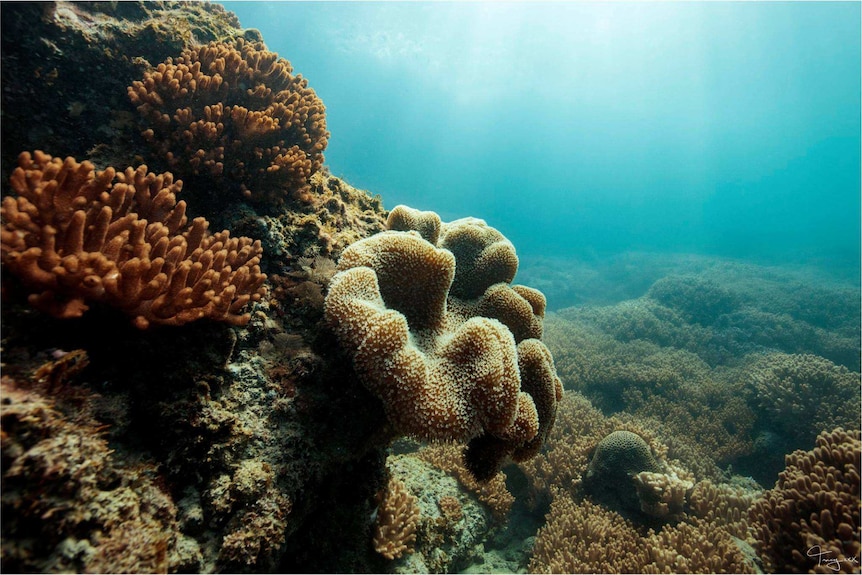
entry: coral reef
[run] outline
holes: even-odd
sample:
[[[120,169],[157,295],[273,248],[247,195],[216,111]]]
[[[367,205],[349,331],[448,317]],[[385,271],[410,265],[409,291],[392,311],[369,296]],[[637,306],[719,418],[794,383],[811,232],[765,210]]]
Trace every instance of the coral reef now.
[[[493,516],[487,500],[481,493],[489,493],[494,490],[487,488],[497,481],[479,486],[459,461],[458,450],[452,445],[449,453],[440,452],[444,460],[456,468],[453,472],[445,471],[429,460],[425,447],[417,452],[388,456],[386,465],[391,477],[403,483],[407,491],[415,497],[419,512],[413,553],[387,563],[383,567],[387,572],[408,573],[432,572],[436,573],[457,572],[481,556],[482,543],[488,540],[502,529],[502,523]],[[467,488],[461,481],[465,479],[473,481],[473,488]],[[444,446],[435,446],[429,449],[436,450]],[[505,493],[504,479],[500,482]],[[510,506],[513,499],[508,494]]]
[[[119,572],[194,571],[200,569],[201,553],[196,542],[180,532],[176,506],[164,489],[162,476],[151,462],[126,461],[109,449],[100,426],[93,416],[95,395],[85,390],[69,387],[68,381],[86,364],[86,356],[79,350],[53,362],[43,365],[33,379],[16,380],[4,375],[0,383],[3,400],[0,406],[2,469],[2,568],[4,572]],[[70,369],[70,358],[78,368]]]
[[[390,478],[387,488],[381,492],[375,527],[373,542],[375,550],[389,560],[395,559],[414,551],[413,546],[416,539],[416,530],[420,514],[418,505],[414,496],[408,493],[403,483],[394,478]]]
[[[751,484],[747,485],[723,483],[714,483],[707,479],[697,483],[691,491],[688,502],[691,514],[709,523],[721,526],[731,535],[740,539],[747,539],[749,532],[748,511],[755,499],[762,495],[762,490]]]
[[[532,482],[535,509],[547,509],[546,522],[537,535],[530,567],[532,572],[748,572],[754,569],[745,544],[734,538],[746,537],[748,506],[757,494],[753,489],[744,490],[728,483],[698,482],[679,460],[667,458],[670,452],[696,463],[698,458],[708,460],[708,455],[683,451],[671,442],[672,450],[659,439],[656,432],[644,427],[653,423],[649,420],[629,420],[619,415],[606,418],[580,395],[567,390],[560,404],[556,424],[543,451],[534,459],[520,464]],[[599,489],[600,496],[591,495],[589,488],[609,481],[620,489]],[[593,470],[589,480],[585,479],[592,464]],[[638,471],[646,467],[656,471]],[[543,506],[548,499],[551,507]]]
[[[232,44],[215,42],[195,48],[188,48],[176,59],[169,58],[128,88],[129,98],[146,122],[142,136],[152,146],[155,157],[167,159],[168,168],[195,188],[226,197],[244,197],[259,204],[280,204],[285,197],[309,201],[309,178],[323,166],[323,153],[328,141],[323,103],[300,75],[294,76],[289,62],[266,50],[263,45],[238,38]]]
[[[666,307],[674,310],[685,318],[686,322],[707,325],[714,323],[719,317],[734,312],[739,305],[739,297],[728,289],[711,280],[702,278],[698,276],[668,276],[658,280],[649,289],[647,296]]]
[[[850,432],[838,428],[830,432],[823,432],[816,438],[816,447],[810,451],[798,450],[786,457],[786,466],[774,488],[768,491],[751,506],[749,518],[757,548],[764,560],[768,569],[776,572],[859,573],[860,545],[860,459],[862,455],[862,443],[858,429]]]
[[[555,498],[548,515],[548,522],[538,533],[529,572],[544,573],[741,573],[753,571],[752,567],[729,534],[719,528],[696,520],[674,526],[666,526],[658,532],[651,530],[644,535],[629,521],[617,514],[587,500],[577,501],[568,497]]]
[[[670,464],[657,458],[650,446],[639,434],[619,429],[604,437],[595,447],[583,480],[583,486],[586,492],[611,508],[641,512],[649,516],[664,519],[678,518],[682,513],[689,493],[694,484],[694,476],[681,467]]]
[[[821,357],[810,354],[790,354],[775,353],[754,357],[738,376],[745,383],[744,392],[745,398],[755,409],[758,419],[758,427],[778,434],[791,449],[800,448],[810,444],[821,431],[838,427],[850,428],[857,425],[862,415],[860,402],[852,399],[859,396],[860,375]]]
[[[261,245],[245,237],[231,238],[227,231],[209,235],[204,218],[187,223],[184,201],[175,201],[182,185],[168,173],[156,176],[144,166],[118,173],[112,168],[96,173],[92,163],[51,157],[38,151],[33,155],[23,152],[10,180],[17,197],[5,197],[2,204],[2,261],[5,269],[18,276],[30,294],[29,303],[57,317],[78,317],[88,309],[88,302],[99,302],[123,311],[142,329],[152,324],[179,325],[206,317],[239,325],[247,323],[250,316],[240,312],[247,303],[260,300],[267,290],[263,285],[266,277],[258,267]]]
[[[749,460],[771,484],[771,458],[823,430],[858,422],[858,371],[859,291],[759,267],[693,258],[647,264],[641,254],[596,263],[613,273],[573,276],[553,262],[530,285],[605,304],[546,314],[543,293],[511,282],[526,276],[512,244],[499,232],[473,217],[444,224],[436,214],[397,207],[386,217],[381,200],[330,175],[322,159],[327,137],[323,105],[305,81],[216,3],[76,3],[62,2],[3,4],[2,170],[6,182],[21,150],[40,149],[89,161],[26,154],[3,206],[3,276],[0,448],[3,571],[53,572],[488,572],[530,569],[541,571],[719,572],[756,570],[743,556],[750,533],[769,570],[859,570],[859,434],[839,431],[821,435],[816,450],[792,454],[776,488],[765,494],[755,482],[718,469]],[[615,431],[639,435],[655,462],[618,476],[626,494],[605,499],[591,491],[602,440]],[[437,444],[397,456],[404,434],[467,445]],[[338,322],[349,337],[331,328],[331,306],[349,311]],[[198,267],[212,266],[211,285],[195,279]],[[231,234],[208,235],[201,216]],[[144,163],[153,171],[104,169]],[[172,330],[135,328],[178,323]],[[37,313],[20,294],[50,313]],[[376,494],[392,495],[377,508]]]
[[[725,266],[716,273],[683,274],[656,282],[649,296],[603,308],[575,308],[549,314],[544,321],[545,341],[554,355],[557,370],[566,387],[579,390],[606,413],[627,412],[640,420],[655,419],[668,431],[665,440],[688,438],[723,468],[729,464],[769,484],[783,465],[783,455],[810,442],[819,431],[839,425],[847,426],[859,419],[858,402],[845,400],[858,395],[858,375],[820,355],[841,357],[845,348],[858,355],[858,327],[851,326],[852,300],[842,310],[836,299],[853,294],[815,283],[813,287],[792,283],[802,293],[823,301],[830,313],[821,315],[803,312],[800,296],[787,292],[786,277],[770,278],[771,271],[742,266]],[[701,297],[715,301],[715,311],[695,319]],[[786,354],[776,349],[802,350],[805,354]],[[699,296],[695,287],[703,285],[705,293]]]
[[[343,252],[325,301],[325,314],[344,348],[352,353],[354,365],[364,384],[381,399],[395,433],[431,440],[470,441],[464,460],[478,478],[492,478],[508,456],[523,460],[532,456],[551,428],[562,389],[550,354],[538,339],[519,339],[512,335],[540,337],[545,300],[535,290],[511,288],[506,282],[513,277],[518,264],[512,245],[481,220],[470,218],[441,225],[439,243],[449,249],[434,246],[414,231],[387,231],[354,243]],[[389,218],[398,225],[409,219],[399,216],[406,208],[398,207]],[[474,258],[464,265],[473,275],[458,274],[464,257]],[[452,294],[471,296],[482,294],[478,299],[462,299]],[[416,213],[415,221],[429,216]],[[479,315],[483,309],[490,317]]]

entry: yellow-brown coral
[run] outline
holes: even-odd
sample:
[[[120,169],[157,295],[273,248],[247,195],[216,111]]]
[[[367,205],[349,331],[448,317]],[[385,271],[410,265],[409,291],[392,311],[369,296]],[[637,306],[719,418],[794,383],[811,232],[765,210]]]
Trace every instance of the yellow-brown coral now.
[[[326,297],[325,313],[343,347],[351,351],[355,367],[364,384],[382,400],[389,419],[397,432],[429,440],[471,441],[465,458],[472,472],[485,479],[492,477],[508,455],[522,460],[534,455],[553,423],[562,388],[549,352],[538,339],[545,300],[534,290],[523,290],[526,297],[507,284],[518,267],[513,247],[498,232],[480,220],[469,219],[441,225],[440,240],[451,249],[438,248],[415,231],[388,231],[359,241],[344,251]],[[489,298],[503,290],[507,295],[488,308],[505,308],[503,301],[516,302],[527,311],[523,314],[498,313],[486,318],[478,312]],[[398,207],[390,218],[390,225],[402,226],[427,220],[427,214],[404,218],[405,207]],[[474,274],[459,277],[461,258],[480,259],[462,264]],[[481,294],[472,301],[454,296],[455,285],[459,294]],[[432,238],[434,226],[422,228]]]
[[[186,180],[200,179],[215,191],[231,194],[239,193],[259,203],[280,203],[285,196],[308,200],[310,177],[322,167],[324,150],[328,140],[323,103],[300,75],[293,75],[290,63],[262,46],[238,39],[235,44],[213,43],[184,51],[176,60],[169,59],[128,88],[129,98],[148,123],[142,133],[158,157],[167,159],[170,169]]]
[[[373,541],[375,550],[388,559],[392,560],[400,557],[406,553],[412,553],[416,537],[416,530],[419,518],[419,509],[416,498],[408,492],[403,483],[396,479],[390,478],[389,483],[380,498]]]
[[[859,573],[860,556],[860,455],[862,448],[859,430],[848,432],[839,427],[831,432],[823,432],[816,438],[816,447],[810,451],[798,450],[786,457],[786,466],[774,488],[766,492],[750,509],[750,520],[757,548],[769,569],[781,572]]]
[[[207,221],[200,217],[187,224],[184,201],[175,201],[182,184],[169,173],[156,176],[144,166],[117,173],[112,167],[97,173],[91,163],[52,157],[38,151],[33,155],[23,152],[9,181],[18,197],[5,197],[2,204],[2,261],[5,269],[18,277],[30,292],[29,303],[57,317],[80,317],[88,308],[88,302],[100,302],[124,311],[142,330],[151,324],[178,325],[206,317],[243,326],[250,316],[240,312],[247,303],[259,300],[265,292],[265,276],[259,269],[260,242],[244,238],[231,238],[227,231],[209,234]]]
[[[808,446],[820,431],[841,426],[857,426],[860,418],[859,385],[859,374],[816,355],[773,353],[758,357],[743,373],[746,381],[747,398],[757,409],[758,416],[768,428],[786,436],[795,447]]]
[[[748,536],[749,527],[748,518],[748,510],[761,492],[751,487],[747,488],[725,484],[716,484],[709,480],[704,480],[697,483],[692,490],[689,499],[689,512],[708,523],[712,523],[722,527],[729,533],[737,538],[744,539]]]
[[[687,498],[694,484],[692,475],[681,468],[669,468],[666,473],[640,472],[634,476],[634,482],[640,504],[641,511],[652,517],[671,519],[679,518],[684,512],[684,508],[687,502]]]
[[[616,513],[586,500],[577,501],[566,494],[555,497],[548,515],[548,522],[537,535],[529,572],[548,573],[744,573],[753,571],[730,535],[715,525],[697,520],[673,526],[666,526],[660,531],[649,530],[645,535],[639,532],[633,524]]]

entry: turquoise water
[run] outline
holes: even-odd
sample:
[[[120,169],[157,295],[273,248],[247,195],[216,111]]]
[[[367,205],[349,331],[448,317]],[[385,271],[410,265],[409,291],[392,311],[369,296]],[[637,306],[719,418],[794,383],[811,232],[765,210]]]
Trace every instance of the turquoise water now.
[[[324,100],[331,137],[325,158],[331,171],[357,186],[382,195],[388,209],[400,203],[439,212],[445,220],[468,215],[484,218],[514,242],[520,255],[576,255],[593,257],[637,251],[707,254],[768,263],[792,261],[816,262],[857,278],[860,254],[860,3],[339,3],[277,3],[225,2],[245,27],[259,28],[270,48],[289,60]]]

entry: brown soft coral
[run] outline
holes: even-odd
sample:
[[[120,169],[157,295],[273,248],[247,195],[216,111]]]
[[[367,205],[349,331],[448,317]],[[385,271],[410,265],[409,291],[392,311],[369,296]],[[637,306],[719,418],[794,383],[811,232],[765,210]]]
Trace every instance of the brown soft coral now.
[[[799,450],[786,457],[786,469],[780,473],[776,486],[755,503],[750,510],[750,517],[757,548],[769,568],[778,572],[859,573],[860,551],[860,455],[862,444],[859,430],[849,432],[840,428],[822,433],[817,437],[815,449],[808,451]]]
[[[235,44],[213,43],[194,49],[187,49],[175,60],[169,59],[128,88],[129,98],[149,124],[142,133],[158,157],[167,158],[170,169],[186,180],[201,180],[214,192],[238,194],[262,204],[281,203],[286,196],[308,201],[310,177],[323,166],[323,155],[329,136],[326,126],[324,105],[301,75],[293,75],[290,63],[257,43],[251,43],[238,39]]]
[[[18,197],[5,197],[2,204],[2,261],[5,269],[18,277],[30,292],[29,303],[56,317],[80,317],[88,308],[88,302],[100,302],[124,311],[142,329],[152,324],[179,325],[205,317],[244,326],[250,316],[240,312],[249,301],[257,301],[267,292],[259,265],[261,245],[246,238],[231,238],[228,231],[209,234],[207,221],[200,217],[187,224],[184,201],[175,201],[183,183],[174,180],[169,172],[158,176],[147,172],[146,166],[117,173],[112,167],[97,173],[91,163],[52,157],[38,151],[33,155],[23,152],[9,181]]]
[[[410,494],[402,482],[394,478],[390,478],[388,485],[380,495],[380,498],[373,542],[375,550],[388,559],[392,560],[400,557],[404,554],[413,552],[413,545],[416,539],[416,530],[420,513],[416,498]]]
[[[404,227],[414,224],[432,240],[439,227],[439,248],[415,231],[386,231],[353,244],[343,252],[326,300],[325,313],[343,347],[351,351],[356,370],[365,385],[380,398],[396,432],[428,440],[470,441],[464,460],[478,479],[491,479],[508,456],[520,461],[534,456],[552,426],[562,389],[550,353],[539,340],[545,300],[538,291],[508,285],[518,267],[513,245],[483,221],[470,218],[447,224],[423,224],[430,216],[399,205],[390,215],[390,227]],[[462,265],[473,275],[458,273]]]

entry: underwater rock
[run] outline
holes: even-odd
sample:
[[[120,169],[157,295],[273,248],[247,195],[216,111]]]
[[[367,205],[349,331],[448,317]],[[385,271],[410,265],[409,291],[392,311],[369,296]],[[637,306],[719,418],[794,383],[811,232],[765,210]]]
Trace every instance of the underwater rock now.
[[[201,2],[71,2],[61,1],[35,3],[4,3],[2,7],[2,70],[4,82],[0,104],[2,111],[2,180],[6,179],[13,168],[18,154],[23,150],[41,149],[55,155],[85,157],[93,150],[100,159],[90,156],[99,166],[135,164],[135,146],[141,143],[138,137],[131,137],[135,113],[126,96],[126,87],[141,77],[148,68],[197,43],[243,37],[253,42],[262,39],[256,30],[241,30],[236,16],[217,3]]]
[[[0,381],[2,434],[2,480],[0,500],[3,516],[1,565],[4,572],[154,572],[198,571],[202,564],[202,554],[197,542],[180,531],[176,508],[164,484],[164,478],[153,463],[110,449],[94,416],[98,396],[84,389],[70,386],[68,381],[79,369],[67,370],[60,359],[37,370],[47,376],[16,380],[4,375]]]
[[[490,509],[478,501],[475,495],[466,490],[454,477],[413,454],[388,457],[387,465],[393,477],[397,477],[416,498],[419,509],[419,518],[416,535],[415,553],[405,555],[388,566],[389,571],[399,573],[438,573],[455,572],[476,559],[477,546],[490,537],[499,526]]]
[[[225,205],[189,206],[189,214],[213,210],[217,229],[236,227],[261,240],[251,258],[272,272],[268,297],[261,291],[247,310],[217,290],[198,290],[219,300],[237,327],[204,320],[177,326],[159,326],[139,332],[112,306],[94,304],[81,318],[59,319],[31,309],[11,273],[4,274],[2,317],[4,373],[27,378],[37,359],[63,349],[82,349],[90,361],[75,383],[80,394],[99,392],[88,428],[97,456],[103,433],[113,449],[150,470],[161,499],[154,512],[164,525],[160,532],[149,519],[142,519],[148,532],[138,537],[102,526],[98,516],[91,522],[44,522],[52,532],[42,547],[31,547],[30,517],[22,509],[29,497],[15,482],[28,477],[24,467],[4,479],[3,565],[5,570],[122,571],[369,571],[374,562],[366,519],[384,477],[383,448],[390,439],[379,404],[355,378],[328,330],[322,330],[323,292],[336,267],[333,261],[348,244],[383,229],[386,215],[380,201],[319,169],[307,183],[313,198],[298,209],[259,215],[252,209],[225,209]],[[201,43],[242,38],[250,44],[262,40],[255,30],[241,30],[235,16],[216,4],[181,2],[75,3],[3,4],[2,167],[6,176],[22,149],[48,149],[55,155],[85,157],[97,165],[139,165],[147,149],[125,89],[159,62]],[[56,518],[84,516],[93,505],[151,500],[154,490],[147,481],[126,481],[121,472],[122,490],[58,492]],[[131,553],[123,564],[122,543],[143,538],[155,541],[153,558]],[[14,417],[2,419],[4,441],[17,442]],[[77,456],[71,449],[56,452],[56,464],[69,467]],[[89,561],[94,549],[100,553],[98,529],[110,544],[98,563]],[[227,265],[219,277],[243,271],[239,261],[213,260]],[[56,543],[69,561],[54,562]],[[163,217],[168,210],[161,204],[152,208]],[[51,388],[46,401],[65,388]]]

